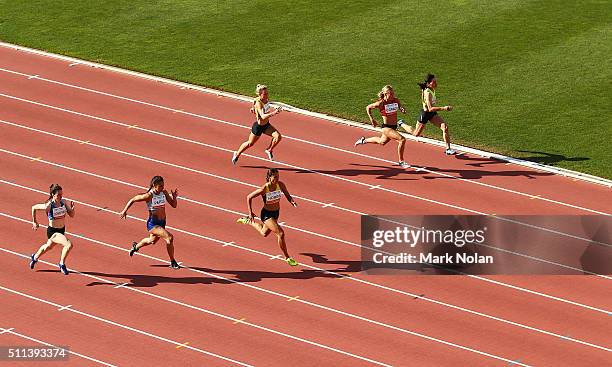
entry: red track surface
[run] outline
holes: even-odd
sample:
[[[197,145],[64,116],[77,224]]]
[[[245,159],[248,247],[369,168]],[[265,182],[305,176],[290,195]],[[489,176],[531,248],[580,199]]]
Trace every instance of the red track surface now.
[[[262,182],[269,162],[263,159],[264,138],[233,167],[230,153],[245,139],[252,118],[246,103],[121,74],[2,48],[0,52],[0,168],[1,226],[7,230],[0,248],[2,313],[0,327],[55,345],[70,346],[70,350],[112,365],[133,366],[168,364],[219,366],[237,364],[227,359],[255,366],[350,366],[373,365],[414,366],[609,366],[612,292],[609,278],[590,276],[513,276],[481,277],[453,276],[372,276],[359,273],[360,213],[383,214],[591,214],[610,210],[610,189],[472,156],[445,157],[437,146],[407,142],[407,158],[413,165],[429,167],[431,173],[397,169],[385,161],[394,158],[394,147],[365,146],[354,152],[352,142],[363,133],[357,129],[285,112],[272,121],[286,137],[275,152],[281,176],[300,205],[296,210],[285,203],[282,209],[289,249],[303,266],[292,268],[274,257],[279,251],[273,238],[258,238],[252,229],[233,223],[245,209],[245,195]],[[140,205],[130,211],[134,218],[122,222],[117,215],[128,198],[140,191],[154,174],[163,174],[168,188],[178,187],[183,198],[176,210],[169,210],[169,225],[175,234],[177,258],[190,268],[174,271],[168,268],[164,246],[155,245],[130,258],[125,253],[131,241],[145,236],[146,210]],[[27,257],[44,239],[44,229],[32,233],[29,218],[30,204],[44,201],[46,188],[55,181],[63,185],[65,197],[77,201],[77,216],[66,225],[75,246],[67,266],[78,273],[60,277],[55,266],[60,253],[57,249],[45,255],[35,271],[27,269]],[[7,331],[0,335],[1,345],[36,345]],[[69,365],[96,363],[73,355]]]

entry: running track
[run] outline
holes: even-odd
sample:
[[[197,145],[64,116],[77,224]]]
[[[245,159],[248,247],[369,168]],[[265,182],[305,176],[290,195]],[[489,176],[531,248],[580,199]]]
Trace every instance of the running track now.
[[[300,205],[295,209],[285,202],[281,212],[290,251],[302,265],[293,269],[279,258],[275,238],[257,238],[253,230],[233,223],[245,211],[245,195],[264,182],[265,169],[272,164],[264,158],[265,139],[245,154],[235,168],[230,162],[231,153],[246,136],[252,119],[248,103],[96,68],[0,47],[0,225],[5,231],[0,248],[1,345],[70,345],[72,354],[68,365],[141,366],[167,364],[210,366],[598,366],[611,365],[612,293],[609,276],[370,276],[359,273],[360,214],[608,214],[612,203],[611,189],[470,155],[446,158],[439,147],[408,141],[406,159],[420,169],[401,170],[391,164],[395,147],[364,146],[355,151],[351,145],[363,132],[358,129],[286,112],[272,119],[285,137],[275,152],[280,175]],[[144,237],[145,205],[135,205],[128,220],[119,220],[118,213],[128,198],[141,191],[155,173],[164,175],[168,188],[180,188],[179,208],[168,210],[169,226],[175,235],[176,257],[187,267],[177,271],[168,268],[164,246],[148,247],[131,259],[126,252],[132,240]],[[34,272],[27,269],[28,257],[44,239],[44,229],[31,231],[29,205],[45,200],[49,184],[60,182],[67,198],[76,202],[77,217],[68,220],[67,230],[75,246],[67,266],[74,272],[66,278],[57,272],[58,249],[44,256]],[[451,126],[461,125],[449,116]]]

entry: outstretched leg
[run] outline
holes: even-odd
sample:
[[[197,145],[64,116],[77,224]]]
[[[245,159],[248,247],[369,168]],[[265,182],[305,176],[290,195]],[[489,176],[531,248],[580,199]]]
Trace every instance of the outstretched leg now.
[[[259,138],[260,137],[252,133],[251,132],[247,140],[248,141],[243,142],[239,148],[233,155],[232,159],[232,163],[236,164],[237,161],[241,154],[256,143]]]
[[[264,133],[272,138],[269,144],[267,149],[265,151],[267,155],[270,160],[273,160],[273,149],[278,145],[282,138],[282,135],[271,125],[269,125],[269,126]]]
[[[150,233],[159,238],[163,239],[166,243],[167,251],[171,262],[175,262],[174,253],[173,239],[173,235],[164,228],[160,226],[157,226],[152,229]]]
[[[455,152],[451,147],[450,135],[449,133],[448,126],[442,117],[435,115],[431,120],[432,123],[439,127],[442,131],[443,135],[443,139],[446,145],[446,154],[454,154]]]
[[[51,240],[55,243],[62,245],[62,251],[60,259],[60,264],[65,264],[65,262],[73,246],[70,240],[65,237],[66,236],[60,233],[55,233],[51,238]]]
[[[47,240],[47,242],[40,246],[38,250],[33,256],[33,260],[37,260],[45,253],[54,247],[55,243],[50,239]]]
[[[159,239],[160,237],[154,234],[153,231],[154,227],[150,232],[149,236],[144,238],[134,245],[133,245],[131,253],[130,251],[130,256],[132,256],[133,252],[137,252],[140,248],[151,245],[155,244]]]
[[[256,222],[254,219],[247,224],[250,224],[258,233],[264,237],[266,237],[269,235],[270,231],[270,229],[263,223]]]
[[[376,136],[368,138],[362,137],[355,143],[355,146],[371,143],[374,144],[386,145],[390,139],[385,135],[384,131],[380,136]]]
[[[277,235],[278,244],[284,255],[287,259],[291,258],[287,250],[287,246],[286,246],[284,230],[279,226],[275,218],[267,218],[264,224],[269,230]]]

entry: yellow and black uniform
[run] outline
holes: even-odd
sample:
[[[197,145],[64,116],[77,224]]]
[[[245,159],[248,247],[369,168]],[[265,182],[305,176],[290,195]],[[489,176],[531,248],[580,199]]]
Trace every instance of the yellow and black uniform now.
[[[269,121],[262,125],[260,125],[261,117],[258,111],[255,107],[256,121],[253,123],[251,131],[254,135],[259,136],[260,136],[267,131],[266,130],[270,127],[270,125]],[[270,104],[269,102],[264,104],[263,109],[264,113],[268,113],[270,109]],[[260,97],[257,97],[254,102],[254,106],[260,101]]]
[[[279,210],[267,210],[266,207],[268,205],[275,204],[279,204],[282,196],[282,191],[278,182],[273,188],[268,184],[266,185],[262,196],[264,204],[260,213],[261,222],[265,222],[267,219],[272,218],[278,220],[279,216]]]
[[[427,88],[422,91],[422,109],[420,113],[419,117],[417,121],[425,125],[433,116],[437,115],[437,111],[429,111],[427,105],[426,96],[426,92],[432,95],[431,105],[433,106],[437,103],[435,91],[431,88]]]

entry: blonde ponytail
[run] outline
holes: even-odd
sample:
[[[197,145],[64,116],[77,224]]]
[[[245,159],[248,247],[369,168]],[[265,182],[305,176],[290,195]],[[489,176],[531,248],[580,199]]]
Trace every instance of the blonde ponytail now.
[[[377,95],[379,100],[382,100],[384,97],[385,92],[389,90],[393,90],[392,86],[388,85],[385,85]]]

